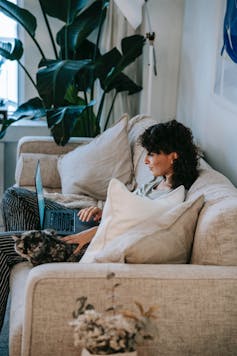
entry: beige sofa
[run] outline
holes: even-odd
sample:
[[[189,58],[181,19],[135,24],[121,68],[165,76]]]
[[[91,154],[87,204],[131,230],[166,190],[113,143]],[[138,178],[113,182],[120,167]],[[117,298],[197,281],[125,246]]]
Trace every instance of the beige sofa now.
[[[153,305],[159,305],[158,317],[156,321],[158,330],[153,341],[148,342],[139,348],[139,356],[153,356],[162,355],[166,356],[205,355],[237,355],[237,190],[226,177],[211,168],[206,162],[202,160],[199,177],[188,192],[186,199],[188,201],[202,194],[205,198],[205,203],[199,215],[195,231],[190,264],[145,264],[99,263],[84,264],[76,263],[67,263],[47,264],[32,268],[29,263],[22,263],[14,267],[11,276],[10,352],[10,356],[56,356],[77,356],[81,353],[73,345],[72,331],[67,322],[71,320],[76,298],[83,295],[100,310],[104,310],[108,305],[108,289],[112,284],[106,277],[109,272],[114,272],[120,285],[117,298],[126,307],[133,308],[134,300],[138,300],[146,307]],[[51,137],[25,137],[18,144],[16,179],[20,184],[25,161],[21,159],[23,153],[54,155],[63,154],[88,140],[74,139],[64,148],[56,146]],[[140,116],[130,120],[128,128],[128,136],[132,154],[134,174],[138,184],[150,178],[150,172],[143,164],[144,152],[136,143],[137,136],[154,121],[147,117]],[[56,199],[60,197],[60,186],[48,190],[57,192]],[[55,165],[51,164],[52,170]]]

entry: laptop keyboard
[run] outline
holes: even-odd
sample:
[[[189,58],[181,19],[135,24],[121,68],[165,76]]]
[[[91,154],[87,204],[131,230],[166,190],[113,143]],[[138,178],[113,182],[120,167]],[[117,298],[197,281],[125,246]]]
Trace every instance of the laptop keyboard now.
[[[50,212],[49,221],[51,226],[55,227],[53,228],[59,231],[74,231],[74,217],[72,213],[62,212],[57,211],[59,212],[54,211],[56,212]]]

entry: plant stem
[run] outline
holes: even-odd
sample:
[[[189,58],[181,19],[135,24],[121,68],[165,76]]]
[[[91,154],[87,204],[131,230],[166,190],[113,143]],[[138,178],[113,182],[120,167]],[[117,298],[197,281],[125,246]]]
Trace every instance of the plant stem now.
[[[107,116],[104,128],[104,130],[103,130],[104,132],[107,128],[109,121],[113,108],[115,100],[117,96],[118,92],[116,91],[114,96],[112,102],[110,109]]]
[[[99,127],[100,125],[100,121],[103,108],[105,97],[106,93],[104,92],[101,99],[97,115],[97,120],[96,118],[97,124]]]
[[[48,30],[51,41],[53,48],[56,60],[57,58],[58,60],[58,56],[56,47],[53,37],[51,29],[45,12],[42,5],[41,0],[39,0],[40,5],[42,13],[43,13],[43,16]]]
[[[89,136],[91,135],[90,124],[90,111],[89,113],[90,108],[88,107],[86,109],[87,119],[85,125],[86,123],[85,132],[86,130],[86,135]],[[88,102],[86,91],[84,91],[84,97],[86,106],[88,106]]]
[[[93,58],[92,63],[94,64],[96,59],[96,55],[99,47],[99,45],[102,29],[103,21],[104,3],[103,1],[102,8],[100,15],[100,18],[98,32],[97,34],[96,45],[94,49]],[[93,82],[91,89],[91,100],[95,99],[94,98],[94,79],[93,77],[92,84]],[[93,72],[93,76],[94,78],[94,74]]]
[[[30,74],[23,64],[18,60],[18,62],[20,66],[24,71],[30,80],[33,85],[38,92],[38,90],[36,84],[33,80]]]

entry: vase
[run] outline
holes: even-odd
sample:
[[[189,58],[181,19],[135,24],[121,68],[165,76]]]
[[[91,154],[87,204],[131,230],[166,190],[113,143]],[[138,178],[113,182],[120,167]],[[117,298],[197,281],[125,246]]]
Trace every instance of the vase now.
[[[137,351],[130,352],[126,352],[113,354],[106,354],[102,355],[96,354],[91,354],[88,350],[84,349],[83,349],[81,353],[81,356],[137,356]]]

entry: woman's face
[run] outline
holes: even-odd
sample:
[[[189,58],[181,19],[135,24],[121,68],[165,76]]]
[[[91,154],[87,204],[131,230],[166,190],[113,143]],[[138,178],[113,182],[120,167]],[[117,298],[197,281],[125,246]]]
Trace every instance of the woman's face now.
[[[149,152],[146,156],[144,162],[149,168],[154,176],[156,177],[161,176],[169,176],[173,174],[173,161],[176,157],[177,159],[177,154],[175,152],[169,153],[171,154],[166,154],[162,152],[158,154],[158,153]]]

